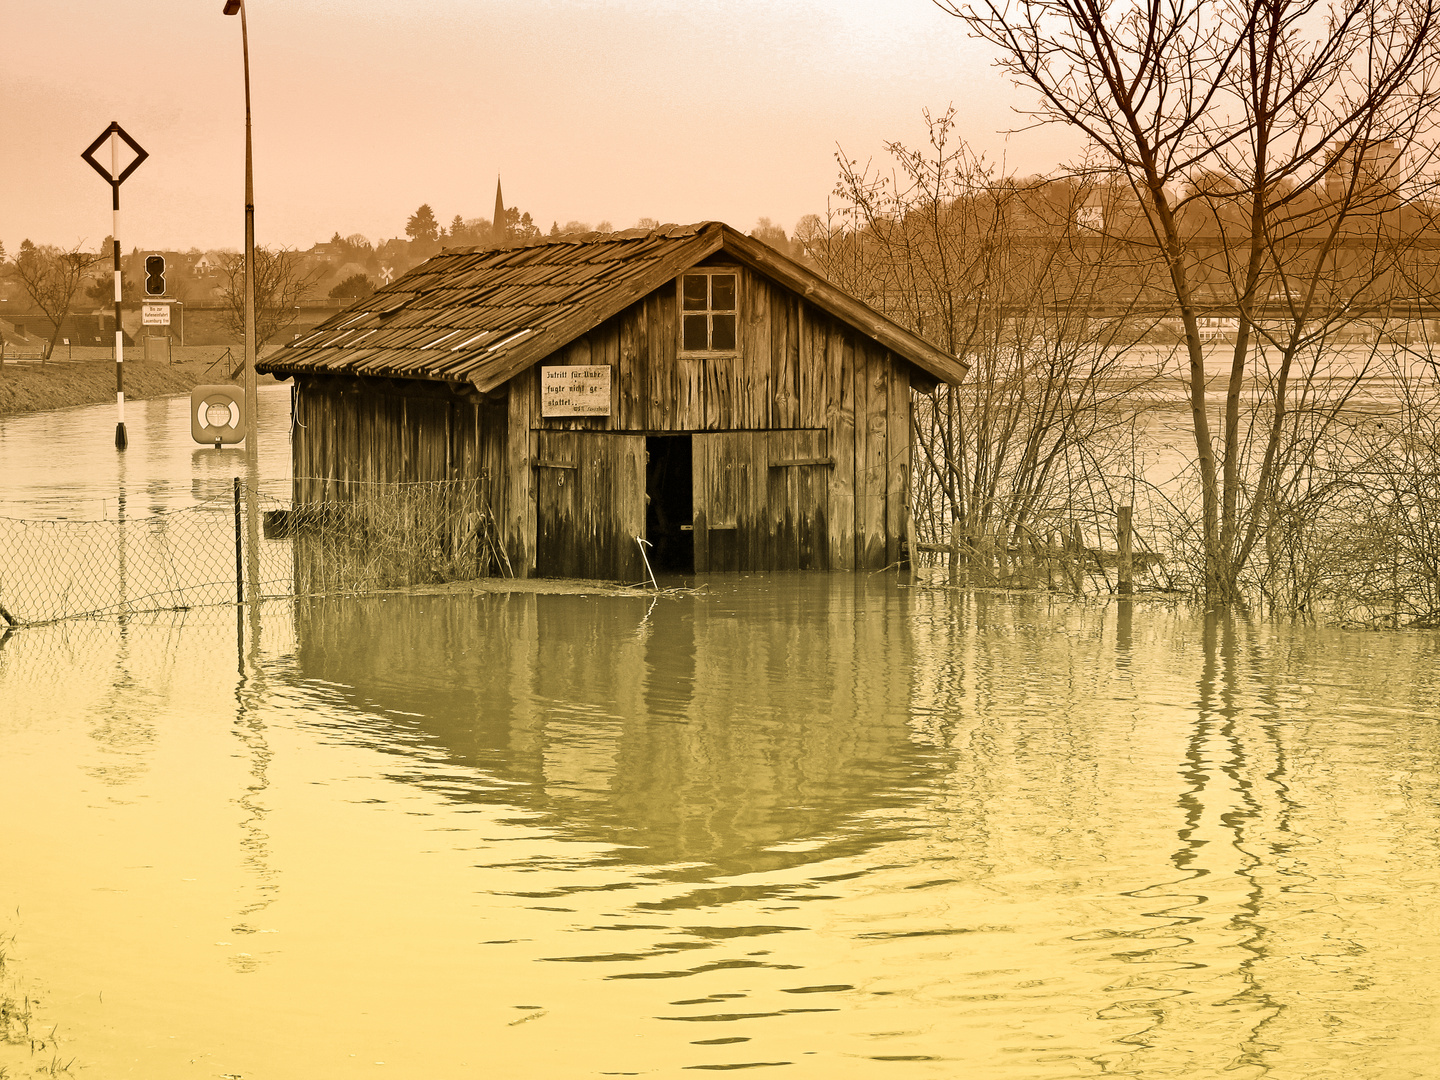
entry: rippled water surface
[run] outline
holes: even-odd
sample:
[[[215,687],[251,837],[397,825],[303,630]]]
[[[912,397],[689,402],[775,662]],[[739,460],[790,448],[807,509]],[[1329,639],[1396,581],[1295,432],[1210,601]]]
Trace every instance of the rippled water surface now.
[[[1163,606],[961,594],[884,575],[716,576],[695,596],[452,594],[268,603],[238,631],[231,609],[24,629],[0,646],[0,932],[15,934],[8,973],[34,992],[80,1075],[98,1077],[573,1077],[766,1067],[791,1076],[1359,1078],[1436,1076],[1440,636],[1350,633],[1232,621]]]

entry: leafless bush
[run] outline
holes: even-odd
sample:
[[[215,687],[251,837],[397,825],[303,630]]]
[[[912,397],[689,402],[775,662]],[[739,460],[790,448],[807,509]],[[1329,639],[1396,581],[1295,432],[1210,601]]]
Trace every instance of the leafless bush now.
[[[1345,420],[1346,437],[1337,454],[1317,468],[1308,512],[1278,532],[1269,545],[1267,583],[1273,601],[1284,610],[1309,611],[1341,619],[1393,625],[1440,626],[1440,412],[1440,389],[1433,377],[1403,369],[1394,374],[1394,398],[1385,409]]]
[[[1112,514],[1116,490],[1128,490],[1134,417],[1158,374],[1157,349],[1141,344],[1157,325],[1145,311],[1155,267],[1148,251],[1133,244],[1124,193],[1091,174],[1025,181],[1002,176],[953,137],[954,110],[928,120],[931,146],[924,152],[889,143],[890,173],[839,155],[840,176],[829,222],[811,221],[796,234],[807,255],[832,280],[900,323],[968,361],[971,370],[960,388],[943,387],[915,400],[915,516],[921,541],[942,542],[957,527],[965,536],[1000,535],[1008,545],[1075,519]]]

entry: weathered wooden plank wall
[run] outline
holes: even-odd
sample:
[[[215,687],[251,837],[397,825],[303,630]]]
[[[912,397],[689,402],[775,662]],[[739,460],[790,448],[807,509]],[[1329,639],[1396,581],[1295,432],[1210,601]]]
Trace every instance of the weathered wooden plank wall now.
[[[731,356],[682,357],[678,353],[678,302],[674,285],[662,287],[555,353],[546,364],[612,368],[610,417],[550,418],[541,416],[538,366],[512,379],[502,394],[480,401],[437,390],[323,377],[298,380],[295,450],[296,496],[302,500],[339,496],[333,480],[400,481],[484,478],[502,542],[516,574],[551,573],[582,558],[589,575],[636,579],[643,573],[632,537],[644,528],[644,433],[688,432],[697,435],[692,455],[697,569],[878,568],[898,561],[910,494],[910,375],[907,363],[792,292],[743,270],[738,350]],[[576,477],[560,478],[538,461],[543,439],[569,432]],[[599,553],[584,554],[582,538],[601,538]],[[578,545],[559,541],[557,530],[573,530]],[[629,532],[628,545],[613,538]]]
[[[396,485],[462,479],[477,480],[482,501],[495,513],[504,504],[505,450],[504,401],[407,395],[392,388],[368,386],[349,379],[302,379],[297,387],[294,446],[294,495],[298,502],[363,499],[369,489],[381,494]]]
[[[533,427],[574,431],[681,432],[809,428],[823,426],[833,379],[823,360],[829,334],[861,336],[786,290],[753,275],[742,275],[744,286],[738,348],[735,355],[684,357],[678,355],[677,301],[673,284],[661,288],[555,353],[544,363],[562,366],[613,365],[612,408],[610,417],[541,417],[537,406],[531,419]],[[539,368],[519,375],[511,382],[538,391]]]
[[[837,327],[831,327],[826,334],[826,354],[832,389],[829,427],[832,433],[832,450],[836,463],[829,491],[829,534],[830,568],[837,570],[855,569],[856,477],[856,422],[853,372],[855,357],[854,341]]]
[[[536,517],[533,463],[536,436],[531,426],[532,398],[538,397],[538,389],[534,379],[520,378],[511,382],[507,399],[505,477],[503,500],[503,534],[508,555],[517,576],[526,577],[532,575],[535,562]]]
[[[738,483],[758,483],[765,493],[753,496],[768,508],[784,491],[798,503],[788,510],[792,523],[824,521],[823,529],[807,526],[808,543],[822,542],[823,556],[811,555],[807,563],[838,569],[881,567],[899,560],[909,498],[910,378],[905,362],[796,295],[752,273],[743,272],[739,348],[734,356],[679,357],[675,286],[665,286],[557,353],[553,362],[562,365],[613,363],[612,416],[600,418],[545,418],[539,412],[538,369],[524,374],[512,383],[529,404],[531,428],[599,432],[711,432],[824,430],[833,465],[822,475],[785,477],[772,483],[760,461],[770,445],[731,440],[714,443],[694,457],[696,493],[715,483],[714,505],[727,515]],[[747,535],[708,537],[704,529],[697,535],[698,567],[768,559]],[[766,509],[753,525],[757,535],[774,536],[775,523]],[[738,455],[730,465],[722,461],[726,452]],[[705,471],[716,453],[716,472]],[[784,559],[792,558],[787,538]]]
[[[536,519],[535,572],[543,576],[591,578],[631,581],[643,581],[644,571],[636,537],[644,535],[644,437],[617,435],[596,436],[585,433],[543,430],[536,432],[536,451],[533,463]]]
[[[695,504],[696,571],[748,571],[770,569],[827,569],[829,562],[825,493],[833,467],[827,449],[828,431],[804,430],[711,433],[696,435],[692,455],[692,486]]]

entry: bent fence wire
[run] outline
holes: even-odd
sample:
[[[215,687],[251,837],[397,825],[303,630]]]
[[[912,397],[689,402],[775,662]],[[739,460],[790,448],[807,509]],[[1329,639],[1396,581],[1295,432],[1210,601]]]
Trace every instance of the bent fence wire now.
[[[236,480],[235,486],[200,494],[190,506],[99,520],[34,520],[0,516],[0,625],[31,625],[70,618],[180,609],[286,596],[378,591],[399,586],[457,581],[512,573],[480,480],[384,484],[329,480],[326,498],[297,503]]]

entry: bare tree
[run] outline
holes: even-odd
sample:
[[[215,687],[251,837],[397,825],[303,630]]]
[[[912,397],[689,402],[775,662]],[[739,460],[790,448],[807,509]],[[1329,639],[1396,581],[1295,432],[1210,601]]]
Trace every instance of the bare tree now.
[[[293,325],[299,314],[299,303],[319,279],[319,272],[305,270],[298,253],[288,249],[257,246],[255,250],[255,322],[257,351]],[[222,269],[226,281],[222,287],[225,304],[224,325],[236,338],[244,339],[245,260],[243,253],[226,254]]]
[[[809,216],[796,225],[796,241],[829,278],[902,324],[970,362],[966,384],[916,399],[916,519],[921,533],[938,542],[954,529],[972,537],[999,534],[1007,545],[1021,544],[1055,528],[1111,515],[1120,481],[1128,479],[1130,425],[1155,366],[1136,349],[1153,325],[1136,307],[1147,295],[1148,255],[1136,261],[1128,249],[1120,195],[1089,176],[1024,182],[1002,176],[953,137],[954,109],[930,121],[930,147],[924,152],[889,143],[890,172],[838,155],[841,175],[828,221]],[[1110,211],[1111,228],[1102,231],[1084,224],[1087,205]]]
[[[13,273],[29,298],[51,324],[52,330],[44,352],[44,360],[49,359],[60,336],[63,321],[68,317],[79,293],[86,270],[97,261],[98,256],[81,250],[80,244],[67,250],[53,246],[36,246],[27,241],[23,242],[13,265]]]
[[[1312,421],[1337,416],[1365,372],[1335,381],[1329,367],[1335,327],[1357,315],[1353,297],[1382,298],[1408,237],[1396,211],[1426,185],[1433,152],[1430,127],[1440,88],[1435,83],[1438,0],[1133,0],[1117,4],[1101,0],[935,0],[999,49],[999,66],[1039,94],[1033,117],[1082,131],[1136,197],[1184,332],[1190,407],[1199,483],[1204,590],[1215,601],[1237,600],[1245,567],[1263,534],[1276,496],[1306,465],[1329,429]],[[1235,316],[1218,436],[1212,431],[1201,318],[1218,308]]]

